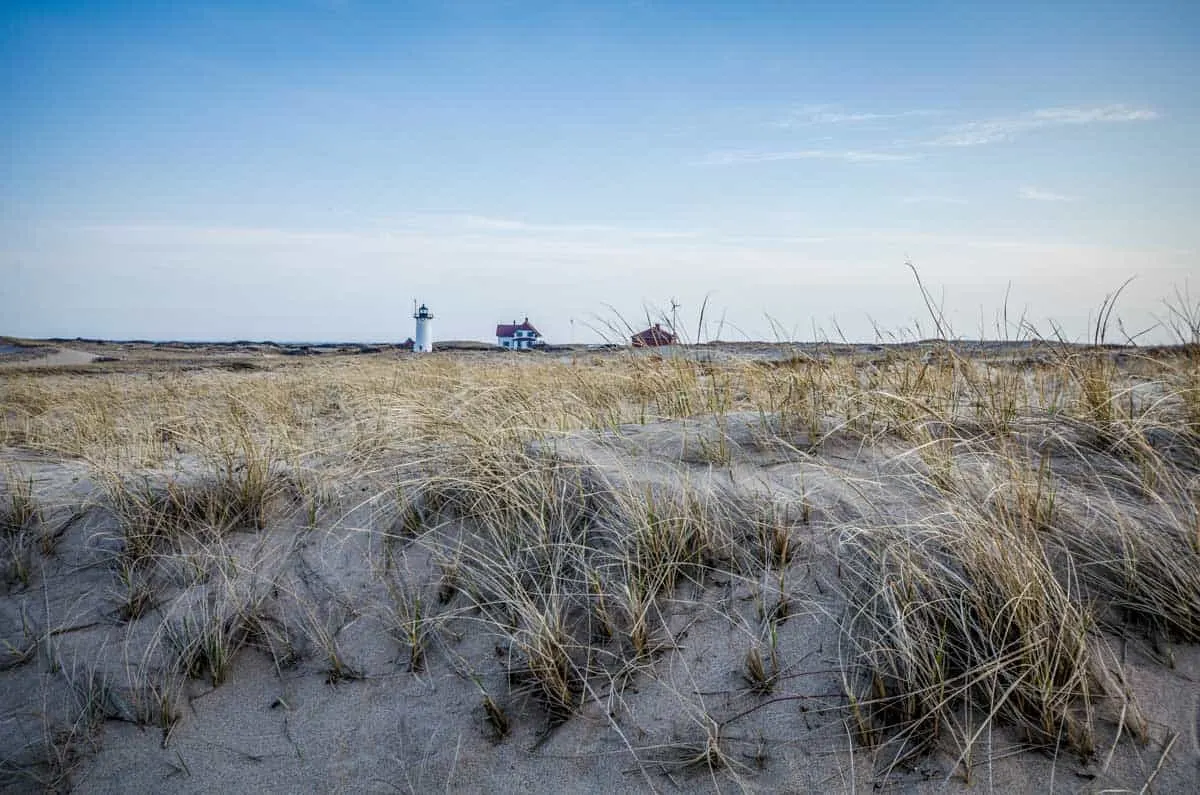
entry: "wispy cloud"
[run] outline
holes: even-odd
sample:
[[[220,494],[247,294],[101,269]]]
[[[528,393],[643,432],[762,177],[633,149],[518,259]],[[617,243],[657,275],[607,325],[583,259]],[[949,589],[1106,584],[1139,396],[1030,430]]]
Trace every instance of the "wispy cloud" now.
[[[873,112],[858,112],[846,111],[832,106],[820,105],[804,106],[793,112],[789,117],[776,122],[775,126],[787,128],[821,125],[833,125],[877,122],[910,117],[935,115],[938,111],[924,110],[910,110],[883,113]]]
[[[1153,109],[1119,104],[1111,104],[1102,106],[1049,108],[1036,110],[1013,116],[962,123],[951,127],[941,135],[929,141],[928,146],[967,147],[1007,141],[1028,133],[1049,128],[1157,120],[1161,115]]]
[[[800,160],[838,160],[851,163],[886,162],[906,161],[917,159],[920,155],[908,153],[855,150],[838,150],[806,149],[785,151],[735,150],[712,152],[698,162],[702,165],[731,165]]]
[[[668,239],[693,237],[695,233],[687,230],[651,228],[590,223],[538,223],[503,217],[472,215],[441,216],[439,220],[448,227],[460,227],[469,233],[544,235],[592,235],[608,237],[626,237],[640,239]],[[431,218],[427,216],[417,216],[409,220],[411,225],[428,226]]]
[[[243,227],[223,225],[193,225],[178,223],[133,223],[67,225],[62,233],[82,233],[106,245],[161,247],[203,247],[208,246],[261,247],[316,246],[326,245],[335,246],[357,241],[356,234],[344,231],[319,231],[264,227]]]
[[[523,221],[512,219],[481,216],[466,216],[462,219],[465,226],[469,228],[486,231],[509,232],[531,231],[534,225]]]
[[[958,197],[938,195],[919,194],[906,196],[900,198],[901,204],[936,204],[963,205],[968,204],[966,200]]]
[[[466,251],[489,250],[559,250],[566,248],[685,245],[699,234],[693,230],[587,223],[538,223],[509,218],[472,214],[438,213],[408,213],[381,219],[365,220],[344,228],[322,230],[167,223],[81,224],[63,226],[63,234],[82,234],[95,241],[114,246],[165,248],[195,247],[340,249],[345,251],[374,252],[414,251],[429,247]]]
[[[1065,202],[1074,201],[1075,197],[1070,196],[1034,187],[1026,186],[1020,189],[1019,194],[1022,199],[1044,202]]]

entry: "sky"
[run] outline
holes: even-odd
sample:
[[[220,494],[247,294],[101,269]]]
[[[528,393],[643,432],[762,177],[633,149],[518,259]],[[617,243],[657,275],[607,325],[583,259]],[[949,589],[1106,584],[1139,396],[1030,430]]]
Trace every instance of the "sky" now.
[[[1016,337],[1021,318],[1044,334],[1084,340],[1102,301],[1131,278],[1116,307],[1124,334],[1140,342],[1167,341],[1155,324],[1176,292],[1200,298],[1200,2],[1013,2],[388,2],[304,0],[282,3],[10,2],[0,12],[0,335],[126,339],[395,341],[412,335],[414,298],[434,311],[434,339],[493,339],[495,324],[528,318],[552,342],[590,342],[674,313],[687,339],[898,339],[933,336],[935,328],[908,263],[912,263],[955,337]]]

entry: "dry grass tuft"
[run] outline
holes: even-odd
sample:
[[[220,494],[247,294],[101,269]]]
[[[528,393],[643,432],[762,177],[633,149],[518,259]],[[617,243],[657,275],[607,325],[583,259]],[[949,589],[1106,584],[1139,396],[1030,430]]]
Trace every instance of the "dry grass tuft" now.
[[[41,511],[35,495],[32,476],[9,466],[4,473],[4,492],[0,496],[0,581],[7,589],[17,585],[23,588],[29,586],[32,576],[35,550],[39,545],[38,529],[41,519]]]
[[[988,516],[947,513],[914,526],[853,531],[845,540],[844,570],[853,584],[845,630],[849,667],[846,686],[863,738],[893,737],[897,761],[928,749],[947,733],[964,753],[976,740],[975,728],[963,722],[962,704],[986,721],[997,717],[1020,728],[1030,742],[1049,747],[1067,747],[1086,756],[1094,752],[1093,701],[1104,694],[1091,673],[1098,664],[1090,636],[1095,625],[1091,616],[1055,576],[1037,540],[986,520]]]

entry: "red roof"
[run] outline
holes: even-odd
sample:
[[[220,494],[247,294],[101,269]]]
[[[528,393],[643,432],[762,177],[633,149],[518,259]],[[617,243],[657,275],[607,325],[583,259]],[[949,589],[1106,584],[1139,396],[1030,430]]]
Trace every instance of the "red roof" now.
[[[497,325],[496,334],[497,338],[510,337],[514,337],[516,331],[521,330],[532,332],[536,336],[541,336],[537,329],[531,325],[527,316],[521,324],[503,324]]]
[[[675,344],[676,340],[676,336],[668,330],[661,328],[661,325],[656,323],[653,327],[647,329],[632,336],[631,340],[633,347],[650,347]]]

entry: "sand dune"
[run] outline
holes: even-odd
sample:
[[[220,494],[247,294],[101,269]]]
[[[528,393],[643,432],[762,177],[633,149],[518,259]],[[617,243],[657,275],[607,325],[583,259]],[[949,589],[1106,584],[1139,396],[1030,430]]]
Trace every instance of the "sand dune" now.
[[[47,367],[68,366],[88,364],[96,360],[98,355],[79,350],[66,348],[27,348],[21,349],[8,346],[13,349],[9,356],[0,355],[0,367],[10,364],[26,367]]]
[[[1063,791],[1193,791],[1200,775],[1200,648],[1195,642],[1200,550],[1188,542],[1200,451],[1178,420],[1171,369],[1109,375],[1118,394],[1132,401],[1144,446],[1094,445],[1081,414],[1047,416],[1030,370],[1012,365],[1031,396],[1013,416],[941,404],[964,371],[928,369],[917,352],[900,362],[699,362],[600,355],[573,364],[525,357],[357,357],[250,372],[199,372],[152,379],[28,375],[4,389],[5,591],[0,598],[0,780],[8,790],[148,791],[591,792]],[[928,673],[895,654],[938,606],[941,640],[913,647],[948,662],[939,697],[891,676],[903,661],[911,678]],[[1081,538],[1138,551],[1123,593]],[[860,620],[919,592],[893,623],[874,628]],[[1070,383],[1056,381],[1055,406],[1074,405]],[[788,401],[816,382],[824,396]],[[901,416],[902,394],[924,406]],[[961,590],[936,597],[939,579]]]

